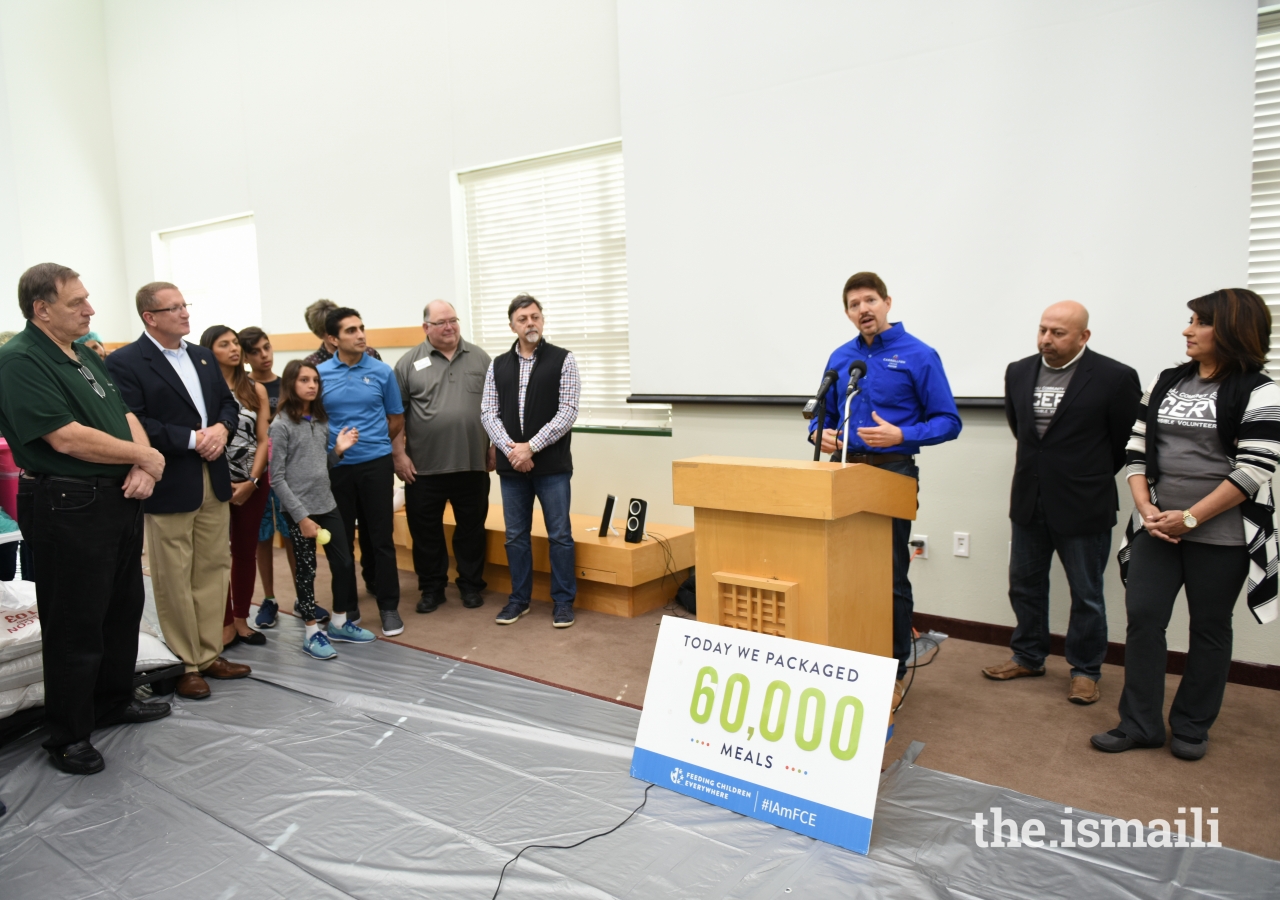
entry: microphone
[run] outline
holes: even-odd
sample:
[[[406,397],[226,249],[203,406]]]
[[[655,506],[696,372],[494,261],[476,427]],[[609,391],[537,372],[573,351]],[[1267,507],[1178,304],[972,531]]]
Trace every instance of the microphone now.
[[[838,372],[834,369],[828,369],[825,374],[819,388],[813,398],[807,401],[803,409],[803,414],[806,419],[812,419],[816,413],[816,408],[819,402],[823,399],[830,388],[834,384],[838,378]]]
[[[846,396],[851,396],[854,392],[859,379],[866,374],[867,368],[866,363],[861,360],[854,360],[851,365],[849,371],[849,381],[846,393]]]

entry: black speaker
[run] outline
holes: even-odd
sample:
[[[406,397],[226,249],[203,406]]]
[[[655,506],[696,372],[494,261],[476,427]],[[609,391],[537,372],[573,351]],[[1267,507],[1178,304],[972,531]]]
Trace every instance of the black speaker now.
[[[643,540],[647,513],[647,501],[640,499],[632,498],[629,503],[627,510],[626,530],[624,538],[626,542],[639,543]]]

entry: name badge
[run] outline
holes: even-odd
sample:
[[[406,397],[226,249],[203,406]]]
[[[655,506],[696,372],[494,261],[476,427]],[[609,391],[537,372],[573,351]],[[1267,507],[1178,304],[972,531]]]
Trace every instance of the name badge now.
[[[430,357],[424,357],[417,360],[413,363],[413,366],[416,371],[420,371],[432,365]]]

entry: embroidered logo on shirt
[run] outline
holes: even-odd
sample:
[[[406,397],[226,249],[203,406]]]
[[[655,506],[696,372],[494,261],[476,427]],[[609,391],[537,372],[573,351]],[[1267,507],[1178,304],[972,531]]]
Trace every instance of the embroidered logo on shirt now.
[[[885,364],[887,368],[894,370],[899,369],[905,369],[909,368],[907,361],[899,358],[899,357],[896,353],[894,356],[885,358],[882,360]]]
[[[1194,394],[1171,389],[1162,400],[1158,416],[1158,424],[1182,427],[1190,427],[1217,428],[1216,401],[1218,394],[1217,390],[1206,394]]]
[[[366,385],[371,384],[371,380],[369,376],[365,376],[361,379]]]

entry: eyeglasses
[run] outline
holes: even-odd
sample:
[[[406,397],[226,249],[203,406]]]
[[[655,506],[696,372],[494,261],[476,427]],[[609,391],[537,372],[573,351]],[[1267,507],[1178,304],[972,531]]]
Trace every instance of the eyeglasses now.
[[[182,304],[179,304],[169,307],[146,310],[149,312],[157,314],[162,313],[179,313],[192,308],[194,304],[186,303]]]
[[[105,389],[97,382],[91,370],[84,366],[79,366],[79,372],[88,382],[95,392],[100,398],[105,399],[106,395]]]
[[[433,322],[428,320],[426,324],[434,327],[451,326],[457,326],[461,320],[455,317],[448,319]]]

